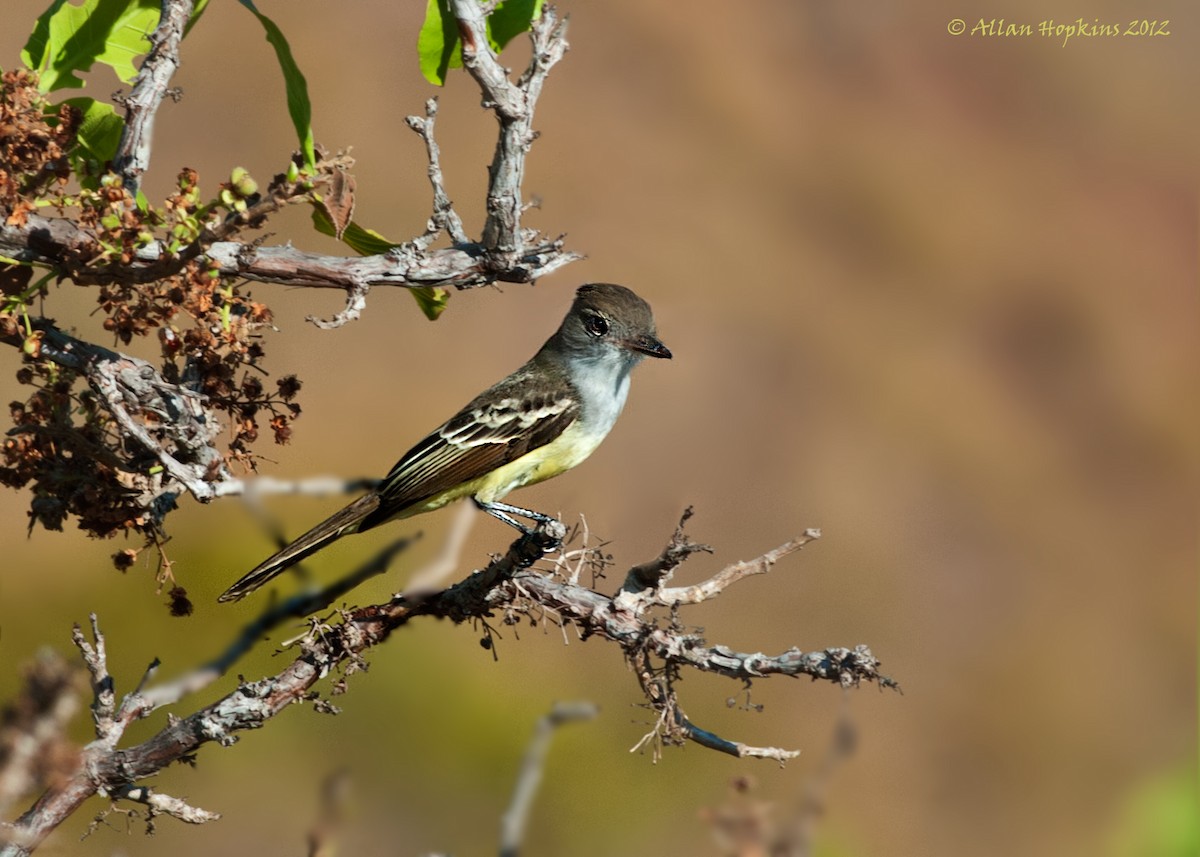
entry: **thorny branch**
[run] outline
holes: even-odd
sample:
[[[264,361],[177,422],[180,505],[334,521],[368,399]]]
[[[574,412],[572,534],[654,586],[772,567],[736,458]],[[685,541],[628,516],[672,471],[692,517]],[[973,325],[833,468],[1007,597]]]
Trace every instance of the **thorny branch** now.
[[[9,839],[1,857],[26,856],[89,796],[132,797],[151,795],[138,784],[176,761],[191,760],[204,744],[233,745],[241,731],[259,727],[294,703],[310,702],[321,711],[336,712],[336,708],[313,690],[319,680],[340,670],[332,693],[344,692],[346,678],[363,667],[365,652],[419,617],[445,618],[457,623],[485,620],[500,613],[508,622],[533,613],[575,629],[581,635],[615,642],[633,667],[657,724],[639,746],[653,745],[657,760],[661,746],[686,740],[733,755],[787,760],[796,751],[747,745],[718,736],[691,723],[678,703],[675,685],[680,672],[689,668],[747,682],[772,675],[807,676],[850,688],[865,681],[896,689],[896,682],[878,672],[878,662],[866,646],[804,652],[795,647],[777,655],[739,652],[707,641],[682,626],[673,615],[666,622],[659,613],[672,605],[659,590],[631,599],[626,591],[612,597],[533,567],[549,554],[560,551],[568,531],[553,520],[514,541],[507,552],[453,586],[436,593],[396,597],[385,603],[336,612],[336,621],[314,622],[298,643],[299,655],[278,674],[240,685],[226,696],[186,717],[171,717],[162,731],[138,745],[121,749],[117,745],[129,725],[210,685],[262,636],[287,618],[310,614],[337,600],[367,576],[385,568],[399,543],[344,579],[314,594],[303,594],[271,607],[212,662],[168,683],[154,684],[158,663],[153,661],[139,685],[118,703],[98,622],[93,616],[90,642],[79,628],[74,635],[92,680],[96,739],[82,750],[78,765],[0,836]],[[735,563],[708,578],[705,599],[746,577],[748,568],[766,570],[789,546],[816,538],[811,532],[749,563]],[[213,815],[157,793],[153,808],[187,821],[203,820]]]

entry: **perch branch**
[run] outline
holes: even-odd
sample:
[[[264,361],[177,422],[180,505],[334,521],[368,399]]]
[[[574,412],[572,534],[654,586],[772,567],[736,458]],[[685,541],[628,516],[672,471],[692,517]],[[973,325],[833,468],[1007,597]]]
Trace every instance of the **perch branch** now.
[[[153,686],[154,663],[137,689],[116,705],[98,625],[93,619],[93,644],[77,631],[77,642],[93,678],[98,739],[87,746],[75,771],[47,791],[9,830],[8,845],[0,848],[0,855],[26,855],[93,793],[117,795],[174,762],[192,758],[204,744],[233,745],[242,730],[260,727],[292,704],[308,701],[319,711],[336,711],[332,705],[318,698],[312,686],[338,669],[345,677],[362,668],[364,651],[387,640],[393,632],[420,617],[445,618],[457,623],[487,619],[498,611],[508,615],[538,611],[577,628],[581,635],[615,642],[632,665],[658,721],[642,744],[688,740],[732,755],[787,760],[797,751],[734,742],[695,725],[679,707],[672,682],[685,667],[747,682],[772,675],[807,676],[849,688],[866,681],[896,689],[896,682],[878,672],[878,663],[868,647],[830,648],[806,653],[795,647],[777,655],[739,652],[681,628],[675,618],[666,626],[656,614],[666,608],[654,600],[607,596],[566,579],[554,579],[533,568],[547,553],[560,550],[568,530],[552,520],[512,542],[507,552],[456,584],[440,592],[396,597],[388,602],[339,612],[341,621],[334,624],[315,622],[298,642],[299,655],[278,674],[239,685],[232,693],[186,717],[172,719],[157,734],[132,748],[115,747],[127,725],[210,684],[267,632],[285,619],[322,609],[362,580],[372,564],[312,596],[302,594],[267,611],[257,624],[252,623],[220,657],[186,677],[164,685]],[[713,576],[728,586],[750,574],[746,568],[768,568],[782,548]],[[387,567],[388,551],[376,559],[378,568]],[[334,693],[344,690],[344,677],[335,683]],[[561,562],[551,565],[569,573]]]

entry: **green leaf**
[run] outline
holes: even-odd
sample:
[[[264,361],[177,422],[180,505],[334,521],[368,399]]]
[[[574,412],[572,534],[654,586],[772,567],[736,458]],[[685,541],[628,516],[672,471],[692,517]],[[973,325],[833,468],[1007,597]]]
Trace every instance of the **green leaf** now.
[[[160,15],[160,3],[156,0],[86,0],[78,7],[63,0],[55,0],[38,19],[21,55],[28,68],[41,72],[40,90],[49,92],[64,88],[81,88],[85,85],[75,72],[86,72],[97,62],[110,66],[121,81],[129,83],[137,74],[133,59],[151,50],[148,35],[156,28]]]
[[[488,19],[488,33],[493,49],[499,52],[515,37],[529,30],[533,21],[540,17],[543,0],[507,0],[499,5]]]
[[[456,21],[450,12],[447,0],[428,0],[426,17],[418,37],[418,50],[420,69],[425,78],[434,85],[443,86],[449,69],[462,66],[461,49]]]
[[[311,103],[308,95],[306,80],[293,57],[288,43],[282,32],[272,20],[257,10],[252,0],[238,0],[256,16],[265,29],[268,42],[274,47],[278,61],[284,76],[287,95],[288,109],[297,133],[306,166],[311,170],[315,167],[316,162],[311,124]]]
[[[110,160],[115,156],[124,127],[124,121],[110,104],[85,97],[76,97],[63,102],[74,106],[80,110],[82,118],[77,135],[77,142],[87,157],[95,160],[102,164]]]
[[[449,0],[428,0],[426,17],[418,37],[418,54],[421,72],[429,82],[438,86],[443,86],[449,69],[462,67],[461,45],[456,21],[449,7]],[[544,0],[506,0],[497,6],[487,20],[489,44],[497,54],[516,36],[529,30],[532,22],[540,16]]]
[[[400,244],[390,241],[376,231],[361,226],[352,220],[339,239],[361,255],[380,255]],[[423,313],[430,320],[436,320],[445,309],[450,295],[446,289],[435,287],[408,288]],[[322,205],[314,204],[312,214],[314,227],[321,233],[334,237],[336,233],[334,225]]]
[[[446,307],[449,297],[449,293],[446,289],[435,287],[417,287],[408,290],[413,296],[422,312],[428,320],[436,321]]]

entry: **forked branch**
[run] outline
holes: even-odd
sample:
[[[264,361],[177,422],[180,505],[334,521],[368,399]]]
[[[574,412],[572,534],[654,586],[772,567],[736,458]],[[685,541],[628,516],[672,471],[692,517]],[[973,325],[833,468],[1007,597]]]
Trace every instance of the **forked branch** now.
[[[261,727],[293,704],[307,702],[323,712],[336,713],[336,707],[314,690],[320,679],[340,673],[332,693],[344,692],[346,678],[362,668],[366,651],[423,616],[483,624],[494,617],[538,616],[576,629],[580,635],[614,642],[634,670],[647,707],[655,713],[654,727],[635,748],[652,747],[657,760],[663,745],[688,741],[732,755],[787,761],[797,751],[733,741],[698,726],[684,713],[677,696],[676,679],[688,669],[724,676],[744,685],[773,675],[806,676],[849,688],[866,681],[894,689],[897,683],[879,672],[877,661],[867,646],[834,647],[808,652],[793,648],[776,655],[740,652],[706,640],[681,624],[669,596],[673,590],[658,588],[635,599],[625,589],[612,597],[573,580],[565,561],[544,562],[547,555],[560,553],[568,531],[554,520],[515,540],[504,554],[449,588],[433,593],[396,596],[386,603],[338,611],[328,621],[313,621],[307,634],[293,642],[298,655],[278,674],[240,684],[235,690],[188,716],[173,718],[152,738],[131,747],[118,746],[128,726],[211,685],[263,636],[286,619],[311,614],[340,599],[362,580],[386,568],[399,543],[343,579],[318,592],[302,594],[271,606],[212,661],[169,682],[157,682],[158,662],[154,660],[135,689],[118,699],[98,621],[93,617],[90,639],[78,628],[74,635],[91,677],[96,739],[84,748],[72,773],[50,788],[4,835],[8,840],[0,855],[27,855],[89,796],[99,793],[142,802],[152,809],[196,824],[217,816],[145,787],[142,781],[175,762],[192,759],[205,744],[233,745],[243,730]],[[734,563],[711,576],[697,591],[716,592],[762,570],[816,537],[811,532],[748,563]]]

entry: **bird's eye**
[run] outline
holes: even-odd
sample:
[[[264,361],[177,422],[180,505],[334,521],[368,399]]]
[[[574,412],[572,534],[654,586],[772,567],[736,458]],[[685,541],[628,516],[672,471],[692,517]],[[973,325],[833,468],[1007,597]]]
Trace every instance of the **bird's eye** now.
[[[597,315],[593,315],[588,317],[585,323],[586,330],[592,335],[598,337],[605,335],[609,330],[609,323],[604,317]]]

